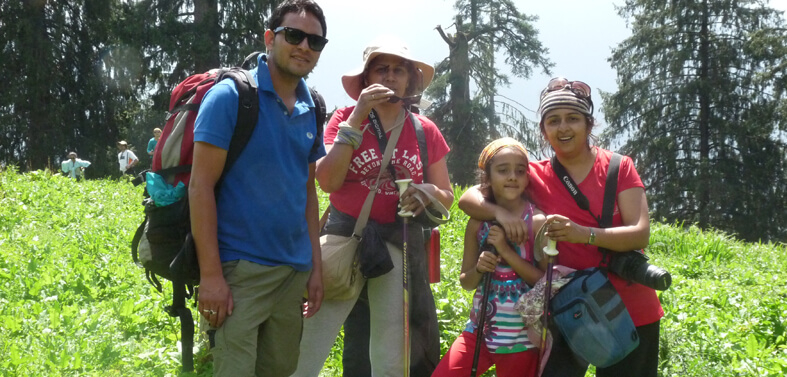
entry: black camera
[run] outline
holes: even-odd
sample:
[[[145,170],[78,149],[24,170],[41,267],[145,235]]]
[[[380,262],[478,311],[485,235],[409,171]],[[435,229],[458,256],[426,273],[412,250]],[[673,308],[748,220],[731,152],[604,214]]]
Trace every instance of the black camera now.
[[[615,252],[611,253],[608,269],[622,278],[626,280],[638,283],[654,289],[662,291],[668,289],[671,284],[671,277],[670,273],[662,268],[652,265],[648,263],[648,258],[640,249],[626,252]]]

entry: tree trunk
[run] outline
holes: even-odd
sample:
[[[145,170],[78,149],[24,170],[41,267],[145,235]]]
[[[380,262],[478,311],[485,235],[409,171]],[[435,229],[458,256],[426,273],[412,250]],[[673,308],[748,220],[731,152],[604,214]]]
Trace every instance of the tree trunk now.
[[[700,66],[699,78],[700,84],[699,98],[700,106],[699,120],[700,138],[700,154],[699,173],[698,204],[699,226],[704,229],[708,226],[709,218],[708,207],[710,200],[710,177],[709,173],[710,169],[710,147],[709,143],[710,125],[710,86],[711,80],[709,76],[709,67],[710,63],[709,54],[709,27],[708,25],[709,17],[707,0],[702,3],[702,21],[700,33],[700,46],[699,50]]]
[[[463,135],[463,131],[471,131],[473,128],[471,124],[472,116],[470,97],[470,76],[469,45],[467,35],[461,28],[461,20],[457,19],[457,32],[453,41],[454,45],[449,54],[450,68],[449,82],[450,86],[450,103],[452,126],[447,131],[449,141],[454,149],[461,150],[461,146],[470,144],[462,139],[474,136],[469,132]],[[467,169],[468,163],[472,161],[457,157],[473,155],[471,153],[454,153],[450,169],[455,173],[451,180],[462,185],[472,183],[474,175],[472,169]]]
[[[29,69],[24,88],[28,91],[27,101],[22,97],[24,111],[29,117],[29,125],[24,143],[27,150],[27,160],[23,168],[34,170],[46,168],[48,161],[48,150],[49,144],[47,136],[50,126],[48,117],[49,113],[44,110],[50,102],[51,96],[49,92],[50,83],[48,72],[52,67],[44,63],[47,61],[46,56],[50,48],[50,44],[47,38],[45,5],[46,1],[33,1],[29,0],[24,2],[25,18],[28,20],[23,39],[29,43],[29,47],[21,50],[23,61],[27,62]]]
[[[217,0],[195,0],[194,3],[194,51],[194,63],[195,61],[194,73],[201,73],[220,66],[219,49],[221,29],[218,20],[218,9]]]

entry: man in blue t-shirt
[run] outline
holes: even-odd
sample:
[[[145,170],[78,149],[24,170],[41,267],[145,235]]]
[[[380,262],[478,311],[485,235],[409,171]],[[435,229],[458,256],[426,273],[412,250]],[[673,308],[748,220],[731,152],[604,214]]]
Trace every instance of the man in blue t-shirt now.
[[[320,307],[323,294],[318,222],[318,202],[314,177],[315,161],[326,154],[321,140],[317,140],[319,148],[312,150],[317,134],[315,107],[304,79],[314,68],[325,45],[326,24],[322,9],[311,0],[288,0],[273,11],[264,38],[268,54],[259,57],[257,69],[250,71],[258,83],[259,121],[244,150],[222,181],[218,196],[214,195],[214,187],[222,172],[238,114],[238,93],[233,80],[225,80],[211,88],[204,97],[195,123],[193,163],[189,191],[192,228],[200,266],[199,312],[210,325],[211,345],[215,376],[290,376],[296,369],[303,316],[313,316]],[[304,291],[308,294],[307,304],[303,303]]]

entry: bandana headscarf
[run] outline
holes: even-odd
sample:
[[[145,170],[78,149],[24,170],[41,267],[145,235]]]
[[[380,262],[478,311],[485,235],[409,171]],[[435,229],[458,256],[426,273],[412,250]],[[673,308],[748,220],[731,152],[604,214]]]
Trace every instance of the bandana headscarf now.
[[[542,122],[547,112],[554,109],[561,108],[574,110],[586,116],[592,116],[591,105],[586,99],[579,98],[574,92],[567,88],[553,91],[547,91],[541,95],[538,111]]]
[[[529,159],[529,155],[525,147],[518,141],[509,137],[505,137],[493,141],[484,148],[479,157],[478,166],[480,169],[485,170],[486,166],[498,152],[505,148],[512,148],[521,151],[527,159]]]

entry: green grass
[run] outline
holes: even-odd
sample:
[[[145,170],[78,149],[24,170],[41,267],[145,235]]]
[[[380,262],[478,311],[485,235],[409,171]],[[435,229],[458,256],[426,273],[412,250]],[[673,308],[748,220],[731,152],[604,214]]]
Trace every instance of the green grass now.
[[[124,181],[98,180],[78,182],[44,172],[21,174],[8,170],[0,173],[0,350],[0,376],[161,376],[170,375],[209,376],[212,369],[209,356],[197,341],[195,373],[180,373],[179,323],[163,311],[171,292],[157,293],[144,278],[143,271],[132,264],[129,247],[131,238],[142,217],[141,190]],[[784,245],[743,243],[726,234],[673,224],[653,223],[649,251],[652,263],[666,268],[673,274],[673,287],[659,295],[666,313],[661,325],[661,376],[781,376],[787,374],[787,350],[785,328],[787,317],[787,262]],[[442,282],[433,285],[440,321],[442,352],[446,351],[466,323],[471,293],[461,290],[458,281],[466,216],[454,206],[451,210],[454,220],[442,228]],[[340,376],[340,337],[324,370],[327,376]],[[323,207],[327,198],[321,197]]]

